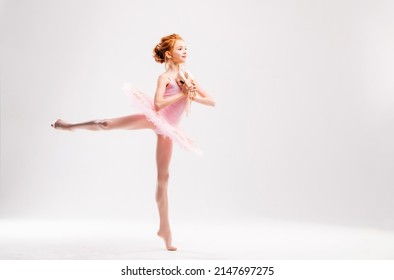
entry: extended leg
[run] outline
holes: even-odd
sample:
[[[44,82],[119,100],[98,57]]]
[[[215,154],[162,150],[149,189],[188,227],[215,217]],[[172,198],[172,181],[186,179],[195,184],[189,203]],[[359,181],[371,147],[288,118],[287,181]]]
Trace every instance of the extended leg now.
[[[157,164],[158,178],[156,196],[156,200],[159,212],[160,220],[160,227],[157,235],[164,239],[166,246],[167,250],[174,251],[178,248],[172,246],[172,239],[169,221],[168,208],[168,194],[169,166],[171,158],[172,152],[172,140],[171,140],[160,135],[158,135],[157,148],[156,156]]]
[[[94,120],[86,122],[78,123],[68,123],[59,119],[51,126],[57,129],[71,130],[80,129],[90,130],[94,131],[101,130],[124,129],[128,130],[149,128],[153,130],[154,126],[151,122],[147,120],[145,116],[140,114],[131,115],[117,118],[108,119]]]

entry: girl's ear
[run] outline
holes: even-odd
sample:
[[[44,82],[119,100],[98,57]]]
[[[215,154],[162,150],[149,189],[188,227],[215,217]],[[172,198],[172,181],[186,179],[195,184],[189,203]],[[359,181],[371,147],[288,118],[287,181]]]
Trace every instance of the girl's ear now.
[[[172,57],[169,51],[166,51],[166,55],[168,58],[172,58]]]

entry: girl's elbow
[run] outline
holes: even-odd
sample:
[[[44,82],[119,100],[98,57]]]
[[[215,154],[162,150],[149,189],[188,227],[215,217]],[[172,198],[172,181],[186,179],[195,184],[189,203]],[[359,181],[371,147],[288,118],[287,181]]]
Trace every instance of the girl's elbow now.
[[[159,102],[154,102],[154,108],[156,112],[160,111],[162,108],[162,104]]]
[[[210,100],[206,100],[205,102],[200,102],[203,104],[207,106],[215,107],[215,102]]]
[[[200,101],[202,101],[201,103],[205,105],[215,107],[216,103],[215,105],[215,101],[209,98],[205,98]]]

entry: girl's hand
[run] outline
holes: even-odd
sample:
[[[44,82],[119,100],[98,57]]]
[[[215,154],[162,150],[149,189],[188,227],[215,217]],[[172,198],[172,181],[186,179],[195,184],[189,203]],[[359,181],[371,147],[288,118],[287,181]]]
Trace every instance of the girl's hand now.
[[[178,85],[181,89],[183,94],[186,94],[184,95],[188,94],[188,88],[185,83],[181,80],[180,79],[176,79],[176,81]]]
[[[189,93],[189,89],[186,84],[182,84],[181,86],[182,92],[183,94],[188,95]]]
[[[178,84],[182,90],[182,93],[189,96],[189,98],[194,97],[195,97],[196,93],[196,89],[197,90],[195,85],[193,83],[193,86],[189,87],[184,83],[183,85],[181,81],[179,81]]]
[[[192,86],[189,88],[188,97],[193,100],[197,95],[197,88],[193,81],[192,82]]]

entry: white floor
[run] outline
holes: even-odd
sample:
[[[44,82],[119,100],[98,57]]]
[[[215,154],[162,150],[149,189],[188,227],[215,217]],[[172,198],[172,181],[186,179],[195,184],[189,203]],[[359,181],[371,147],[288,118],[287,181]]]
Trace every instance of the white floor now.
[[[271,220],[261,220],[216,222],[210,221],[178,222],[173,227],[174,243],[179,249],[175,252],[169,252],[163,249],[163,242],[156,235],[156,222],[138,221],[76,221],[0,220],[0,259],[9,260],[23,259],[27,260],[34,259],[46,260],[51,259],[95,259],[119,260],[126,259],[195,259],[269,259],[273,260],[296,259],[326,259],[394,259],[394,232],[374,229],[352,228]]]

